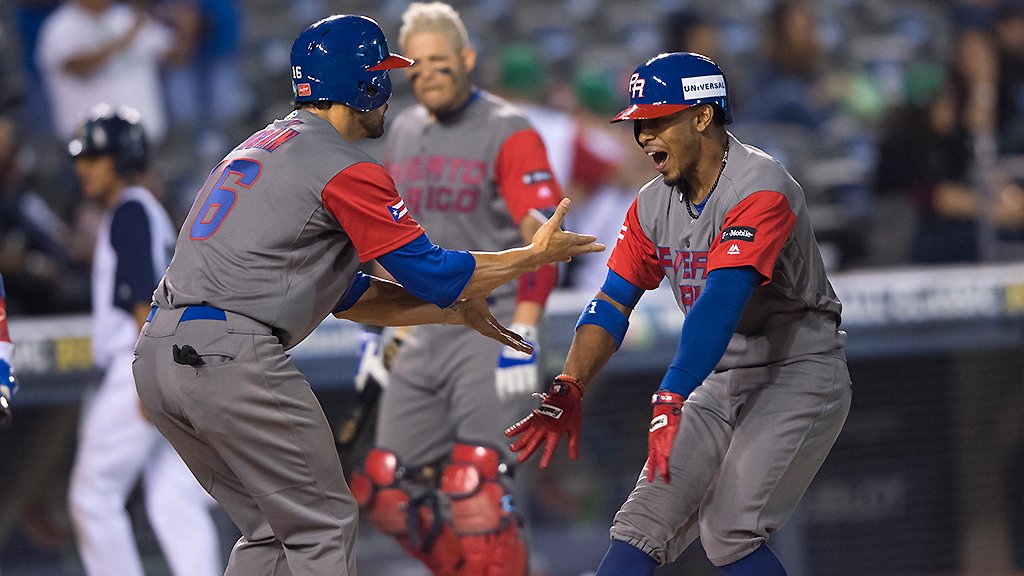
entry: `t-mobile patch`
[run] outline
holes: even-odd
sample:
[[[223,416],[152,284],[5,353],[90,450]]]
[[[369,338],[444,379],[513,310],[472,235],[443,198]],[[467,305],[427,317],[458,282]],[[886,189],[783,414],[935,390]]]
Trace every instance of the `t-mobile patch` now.
[[[734,226],[723,229],[721,239],[722,243],[729,241],[738,240],[750,242],[753,242],[755,238],[755,228],[743,226]]]

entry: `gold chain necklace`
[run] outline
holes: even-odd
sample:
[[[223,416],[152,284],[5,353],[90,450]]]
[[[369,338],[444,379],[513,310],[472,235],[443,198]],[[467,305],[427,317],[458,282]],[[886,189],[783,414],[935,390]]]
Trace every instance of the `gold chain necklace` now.
[[[719,172],[707,196],[705,197],[704,202],[706,203],[716,189],[727,162],[729,153],[729,142],[727,139],[726,143],[725,150]],[[684,200],[687,211],[691,217],[691,218],[695,220],[699,218],[699,214],[695,212],[690,201],[688,191],[680,191],[680,195]]]

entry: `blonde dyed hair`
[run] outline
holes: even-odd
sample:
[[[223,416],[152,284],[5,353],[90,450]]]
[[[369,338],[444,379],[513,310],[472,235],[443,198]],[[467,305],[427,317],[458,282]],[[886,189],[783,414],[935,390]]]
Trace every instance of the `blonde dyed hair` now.
[[[451,5],[441,2],[412,2],[402,15],[402,23],[399,34],[399,45],[404,47],[408,38],[412,35],[424,32],[434,32],[444,35],[454,50],[459,52],[470,45],[467,31],[457,11]]]

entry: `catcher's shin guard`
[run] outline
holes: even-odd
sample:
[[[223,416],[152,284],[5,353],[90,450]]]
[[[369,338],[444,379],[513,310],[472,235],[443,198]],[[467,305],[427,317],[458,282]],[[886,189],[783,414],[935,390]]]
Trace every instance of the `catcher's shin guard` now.
[[[452,525],[462,545],[465,562],[462,574],[466,576],[525,576],[527,569],[527,553],[525,544],[520,537],[518,518],[512,510],[511,496],[499,480],[503,473],[498,452],[492,448],[456,443],[451,462],[442,475],[440,490],[450,498]]]
[[[358,503],[380,531],[394,537],[408,553],[425,564],[435,576],[462,576],[468,574],[462,570],[464,562],[460,542],[439,511],[437,493],[433,486],[423,497],[413,498],[398,484],[400,480],[410,475],[409,470],[400,465],[396,456],[391,452],[379,449],[374,449],[369,452],[361,468],[354,471],[350,483],[351,490]]]

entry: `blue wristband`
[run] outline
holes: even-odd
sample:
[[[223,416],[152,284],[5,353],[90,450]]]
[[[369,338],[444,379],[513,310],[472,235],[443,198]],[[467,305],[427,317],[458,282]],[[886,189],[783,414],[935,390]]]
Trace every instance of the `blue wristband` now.
[[[606,300],[595,298],[584,309],[576,325],[576,331],[583,325],[588,324],[596,325],[604,329],[615,340],[617,350],[620,347],[629,324],[627,316]]]

